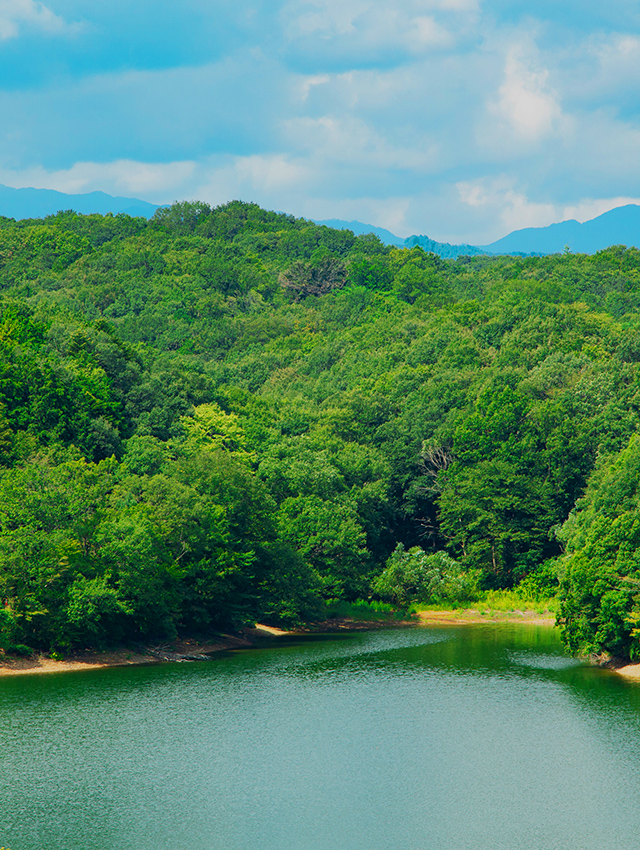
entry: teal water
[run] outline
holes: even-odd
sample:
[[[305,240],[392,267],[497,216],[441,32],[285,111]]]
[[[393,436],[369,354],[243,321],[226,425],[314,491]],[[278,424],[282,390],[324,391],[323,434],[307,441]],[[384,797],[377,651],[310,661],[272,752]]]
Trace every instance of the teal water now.
[[[311,639],[230,654],[211,661],[0,679],[0,844],[15,850],[390,850],[637,850],[640,846],[640,686],[565,657],[553,629],[537,627],[484,625],[443,628],[417,628]]]

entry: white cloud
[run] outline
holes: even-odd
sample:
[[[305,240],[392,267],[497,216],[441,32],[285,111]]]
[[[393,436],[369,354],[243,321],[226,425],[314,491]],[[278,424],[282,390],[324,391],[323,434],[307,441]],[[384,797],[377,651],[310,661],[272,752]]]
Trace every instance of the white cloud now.
[[[452,37],[446,30],[435,21],[433,17],[422,15],[412,19],[405,33],[405,42],[408,48],[414,52],[418,52],[423,49],[433,46],[448,46],[452,41]]]
[[[47,7],[41,3],[34,0],[0,0],[0,40],[7,40],[18,36],[23,25],[31,25],[48,32],[54,33],[64,31],[68,26],[63,19],[55,14]]]
[[[615,108],[620,101],[624,102],[625,93],[632,92],[635,99],[640,71],[640,36],[629,34],[614,33],[590,38],[587,42],[570,52],[561,69],[561,80],[568,97],[580,104],[592,109],[594,104],[608,103]]]
[[[73,162],[109,162],[124,160],[155,162],[201,160],[214,153],[260,153],[278,146],[273,137],[275,123],[296,99],[292,79],[271,59],[252,60],[245,52],[211,64],[141,71],[130,70],[75,77],[65,74],[54,75],[44,86],[0,88],[0,167],[24,168],[35,162],[43,163],[47,169],[70,167]]]
[[[513,46],[507,53],[504,71],[504,81],[500,87],[498,104],[492,110],[502,116],[515,132],[516,136],[528,141],[536,141],[552,132],[563,114],[556,96],[548,84],[548,69],[535,65],[520,46]]]
[[[324,36],[333,35],[342,35],[355,31],[357,19],[367,11],[368,3],[363,0],[346,0],[339,2],[332,0],[313,0],[305,5],[304,9],[296,14],[296,10],[300,10],[300,2],[295,2],[288,4],[283,13],[285,19],[289,18],[287,33],[290,39],[307,36],[318,33]]]
[[[434,0],[434,2],[427,4],[432,8],[455,12],[473,12],[478,11],[480,5],[478,0]]]
[[[313,75],[301,78],[299,82],[300,94],[300,99],[305,103],[308,99],[310,94],[315,87],[325,85],[331,81],[330,75],[326,74],[320,75]]]
[[[382,227],[403,238],[412,234],[407,224],[407,217],[411,203],[411,197],[389,197],[384,199],[368,197],[364,197],[345,199],[328,199],[319,197],[309,199],[305,206],[304,216],[318,220],[324,220],[334,218],[349,221],[357,220],[363,223]]]
[[[615,76],[636,72],[640,58],[640,39],[637,35],[616,33],[606,38],[600,38],[592,42],[591,52],[598,62],[601,71],[607,76]]]
[[[596,199],[586,198],[572,204],[536,202],[515,187],[509,176],[457,182],[454,193],[426,190],[408,195],[390,194],[380,197],[365,195],[343,196],[336,189],[334,180],[328,181],[313,159],[295,158],[285,154],[215,157],[197,162],[147,163],[123,160],[106,163],[78,162],[68,169],[48,171],[40,167],[18,171],[0,169],[0,183],[18,188],[28,186],[53,189],[72,194],[101,190],[111,194],[138,197],[157,203],[167,203],[181,199],[200,199],[215,205],[234,199],[254,201],[270,209],[279,209],[313,219],[337,218],[360,221],[384,227],[401,237],[417,233],[453,243],[488,244],[512,231],[526,227],[540,227],[569,219],[588,220],[616,207],[631,203],[640,204],[640,197],[622,196]]]
[[[79,162],[67,169],[53,170],[49,171],[39,166],[20,170],[0,169],[0,183],[15,188],[30,187],[50,189],[72,194],[89,192],[98,190],[117,195],[163,196],[163,200],[175,193],[178,197],[196,171],[196,162],[151,163],[137,162],[130,160],[118,160],[110,163]]]
[[[313,177],[303,162],[297,162],[284,154],[229,157],[225,156],[212,157],[198,162],[189,160],[166,163],[148,163],[129,160],[119,160],[107,163],[79,162],[67,169],[49,170],[39,167],[18,170],[0,169],[0,183],[16,188],[29,187],[52,189],[67,193],[84,193],[99,190],[118,195],[133,195],[159,203],[170,202],[175,199],[194,198],[219,203],[236,198],[250,200],[275,201],[281,192],[290,192],[309,182]]]
[[[494,229],[496,217],[501,223],[502,235],[513,230],[529,227],[544,226],[555,221],[556,207],[551,203],[532,202],[521,192],[516,191],[513,187],[513,181],[507,177],[490,179],[482,179],[471,181],[460,181],[456,185],[462,203],[490,214]]]
[[[387,169],[433,170],[438,160],[438,149],[429,138],[423,135],[421,144],[404,147],[395,145],[363,120],[350,116],[325,115],[318,118],[302,118],[292,119],[284,123],[286,137],[298,148],[305,151],[325,167],[337,164],[346,164],[356,168],[377,167]]]
[[[278,197],[297,193],[308,184],[312,176],[304,163],[282,154],[269,154],[219,158],[200,164],[196,177],[197,182],[196,197],[215,203],[221,203],[233,199],[254,200],[261,199],[261,202],[274,203]]]
[[[309,160],[292,158],[284,154],[214,157],[199,162],[147,163],[123,160],[106,163],[79,162],[68,169],[47,171],[41,167],[20,170],[0,169],[0,183],[16,188],[29,187],[52,189],[71,194],[101,190],[113,195],[134,196],[157,203],[167,203],[183,198],[203,200],[215,205],[235,199],[254,201],[272,209],[281,209],[310,218],[355,218],[389,228],[395,232],[407,232],[406,215],[410,200],[402,197],[360,197],[347,199],[335,196],[333,188],[326,185],[323,173]]]
[[[439,48],[451,46],[454,42],[460,14],[473,12],[477,4],[463,0],[440,0],[436,3],[425,0],[388,0],[384,2],[373,0],[308,0],[304,4],[294,0],[284,6],[282,17],[286,41],[306,52],[327,57],[338,55],[356,61],[363,53],[375,57],[377,62],[387,53],[400,50],[412,55]],[[450,19],[453,13],[455,24],[452,28]]]
[[[127,41],[112,67],[63,72],[58,49],[40,87],[29,74],[0,91],[0,183],[49,187],[69,192],[103,191],[161,202],[198,197],[215,204],[237,197],[314,218],[353,218],[387,227],[402,236],[421,232],[439,240],[485,244],[521,227],[541,226],[567,218],[587,219],[640,196],[640,117],[637,94],[640,71],[640,28],[630,24],[626,32],[603,32],[601,26],[567,28],[568,15],[543,4],[537,20],[525,5],[472,0],[275,0],[270,4],[239,0],[246,22],[234,30],[221,12],[223,4],[197,0],[203,16],[217,16],[222,54],[193,60],[202,64],[151,67],[135,60],[150,48],[145,39]],[[0,39],[13,38],[29,27],[61,32],[66,23],[37,0],[0,0]],[[99,26],[90,29],[99,53]],[[31,45],[25,40],[23,60],[26,68]],[[56,11],[72,7],[47,1]],[[117,13],[129,21],[124,5]],[[1,69],[9,81],[9,64]]]

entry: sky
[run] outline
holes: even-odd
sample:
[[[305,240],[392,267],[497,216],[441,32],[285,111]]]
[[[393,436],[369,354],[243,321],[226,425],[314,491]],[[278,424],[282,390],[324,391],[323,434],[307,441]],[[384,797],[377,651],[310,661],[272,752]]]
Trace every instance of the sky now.
[[[97,190],[162,203],[194,198],[216,205],[236,198],[308,218],[357,220],[386,228],[400,236],[423,234],[441,241],[485,245],[516,229],[575,218],[583,222],[623,203],[640,203],[640,4],[626,0],[353,0],[121,0],[47,0],[0,0],[0,183],[77,193]]]

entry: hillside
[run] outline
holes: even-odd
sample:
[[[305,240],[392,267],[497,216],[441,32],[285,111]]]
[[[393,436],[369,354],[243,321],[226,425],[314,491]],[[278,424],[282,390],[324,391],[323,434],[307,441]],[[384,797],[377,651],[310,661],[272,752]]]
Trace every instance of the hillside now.
[[[38,221],[0,221],[0,564],[0,634],[3,647],[69,648],[235,627],[249,621],[290,623],[321,616],[326,600],[398,596],[388,582],[401,574],[410,599],[409,566],[433,596],[456,601],[475,587],[509,587],[522,582],[548,590],[562,580],[567,639],[574,648],[609,648],[631,655],[637,642],[629,622],[636,603],[635,483],[616,495],[616,468],[635,469],[634,437],[640,418],[640,251],[613,248],[594,255],[520,258],[465,257],[448,262],[422,250],[385,246],[374,235],[356,235],[237,202],[219,207],[182,203],[145,218],[64,213]],[[624,513],[608,546],[627,554],[600,582],[600,567],[588,567],[597,500],[605,499],[612,521]]]

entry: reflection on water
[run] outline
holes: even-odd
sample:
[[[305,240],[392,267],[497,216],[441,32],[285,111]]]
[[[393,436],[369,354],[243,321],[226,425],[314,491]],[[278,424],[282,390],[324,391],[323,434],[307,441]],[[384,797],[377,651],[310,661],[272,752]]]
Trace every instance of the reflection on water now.
[[[581,666],[581,662],[577,659],[538,653],[529,651],[514,651],[509,653],[509,657],[512,664],[519,665],[548,670],[560,670],[567,669],[572,667]]]
[[[142,850],[281,850],[426,848],[432,850],[636,850],[640,845],[640,686],[566,658],[552,629],[533,626],[489,625],[415,628],[289,641],[270,647],[229,654],[209,662],[0,679],[0,843],[15,850]]]

